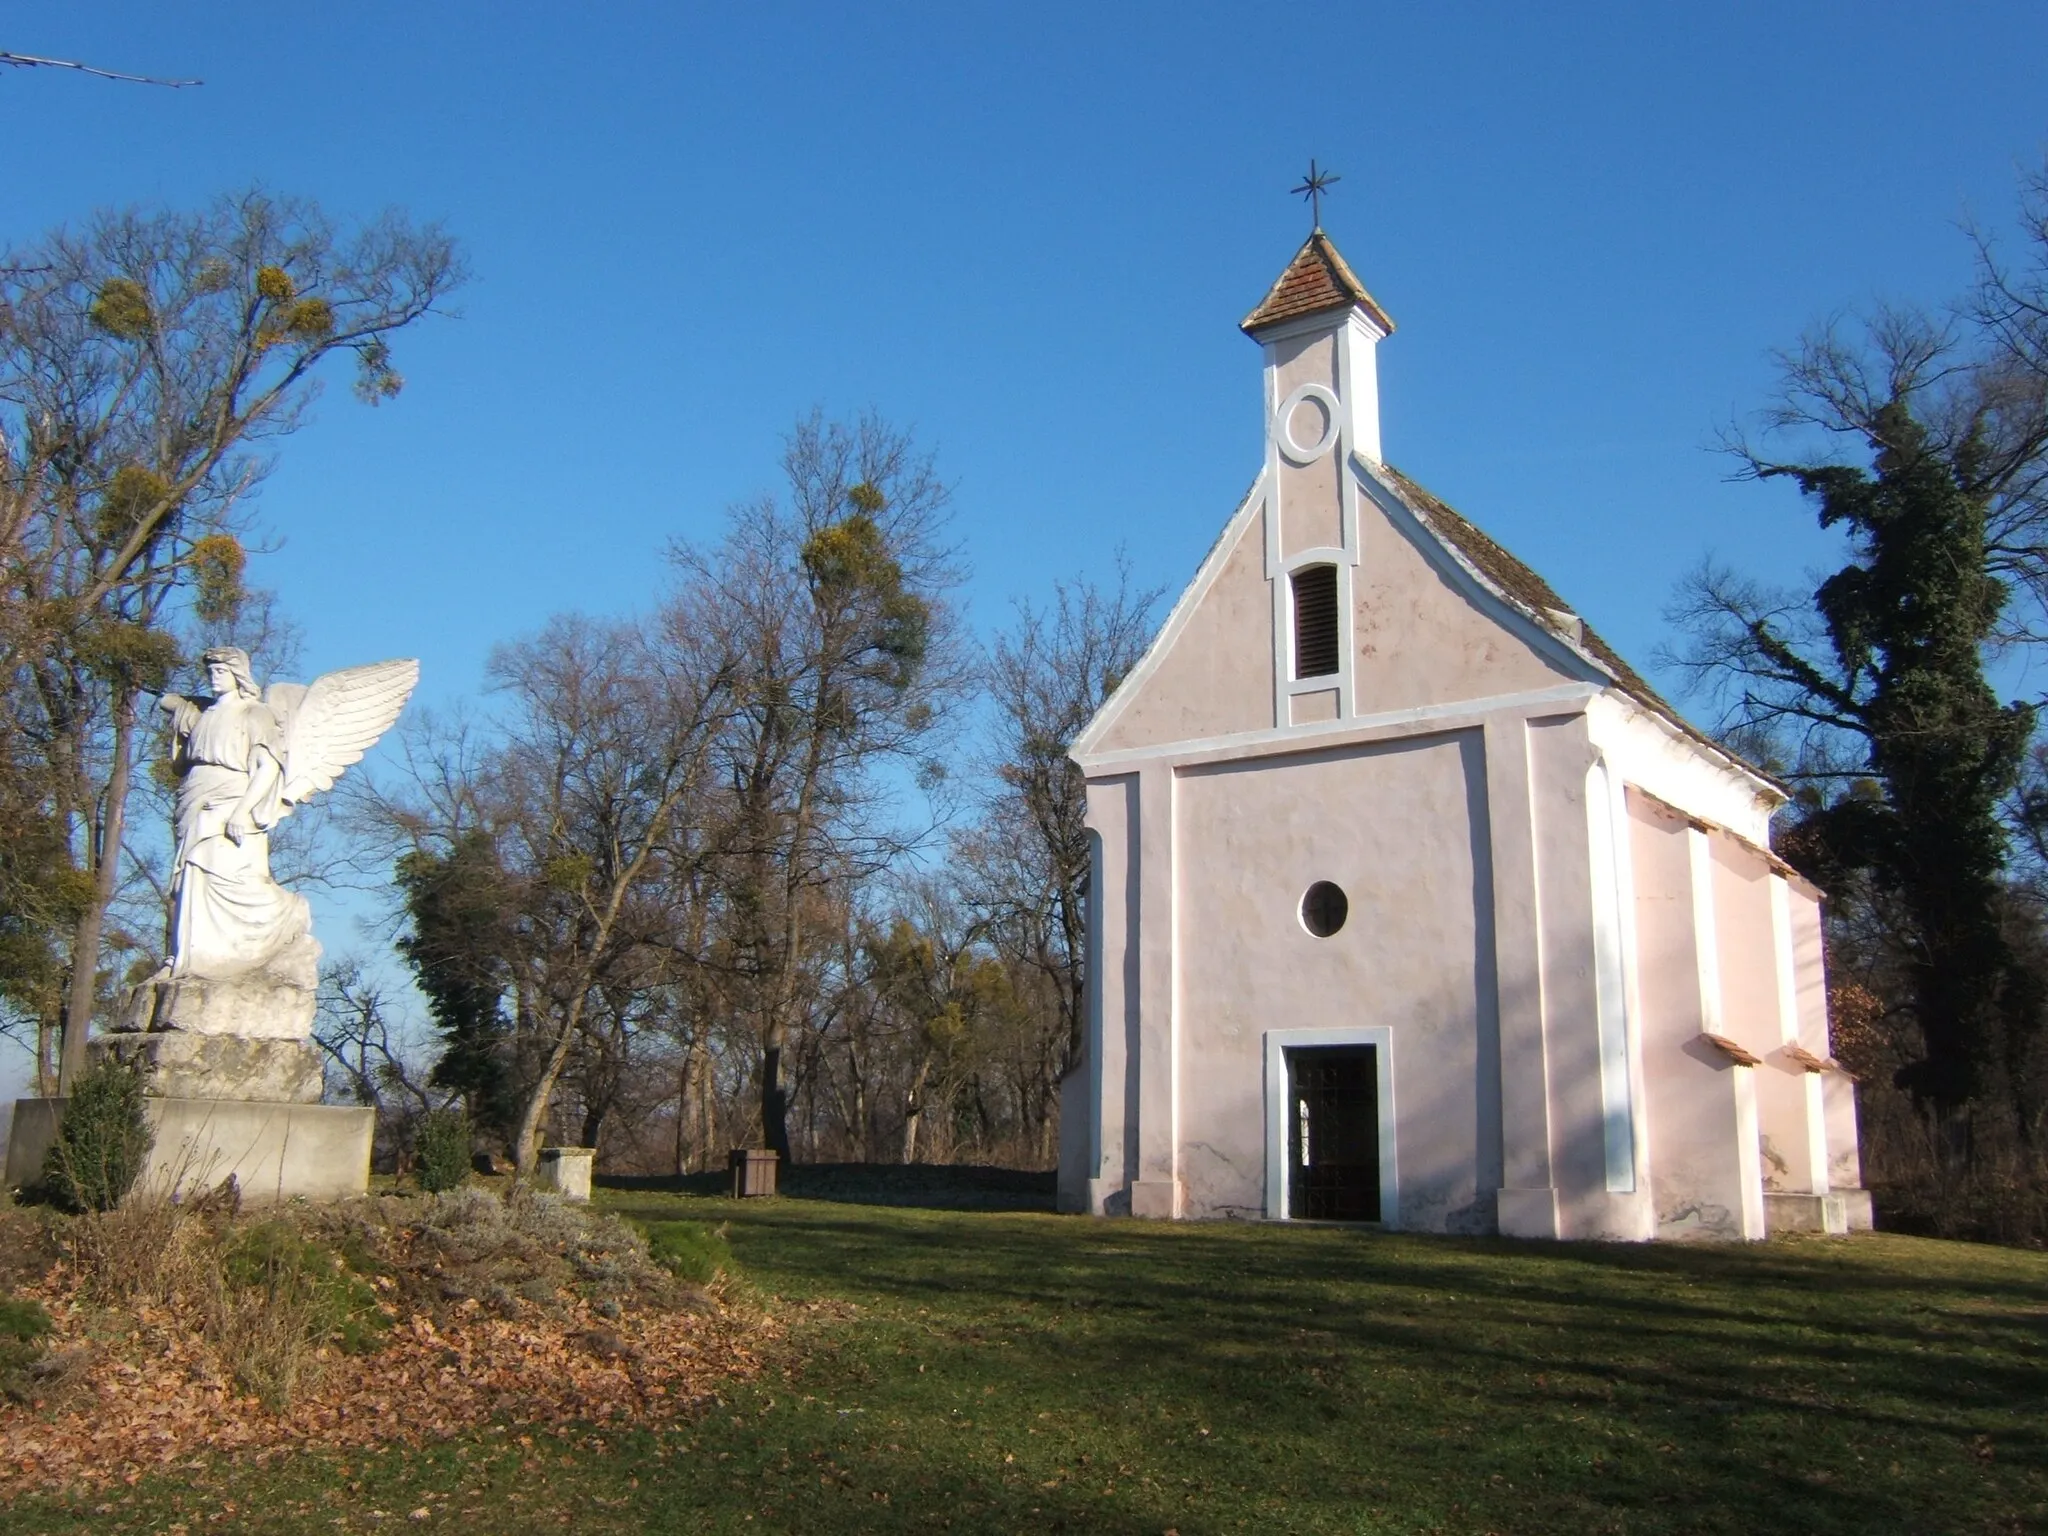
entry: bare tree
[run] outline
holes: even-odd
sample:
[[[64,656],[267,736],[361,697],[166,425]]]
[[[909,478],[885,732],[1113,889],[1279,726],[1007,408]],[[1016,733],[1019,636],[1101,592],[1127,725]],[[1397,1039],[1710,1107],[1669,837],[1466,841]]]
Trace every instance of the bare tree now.
[[[0,733],[0,765],[18,775],[14,794],[52,830],[66,860],[41,886],[70,892],[65,933],[45,932],[69,971],[61,1000],[64,1081],[83,1066],[86,1028],[103,998],[100,968],[104,923],[121,881],[123,837],[137,745],[139,695],[165,687],[180,625],[229,623],[246,602],[243,503],[262,477],[261,445],[296,428],[328,358],[354,356],[360,394],[374,403],[399,391],[388,339],[432,310],[464,276],[451,240],[394,215],[346,232],[312,206],[251,191],[196,213],[108,213],[0,257],[0,576],[9,600],[0,609],[0,683],[10,695]],[[11,916],[25,928],[37,907],[37,880],[8,881],[29,899]],[[47,919],[65,903],[39,902]]]
[[[734,800],[724,903],[732,965],[742,977],[762,1047],[761,1100],[764,1140],[787,1160],[791,1154],[783,1068],[792,1033],[799,1023],[817,891],[878,871],[923,836],[889,819],[876,776],[885,764],[928,768],[927,752],[963,679],[949,596],[961,576],[944,532],[951,494],[909,436],[870,415],[847,427],[813,415],[794,429],[782,458],[788,500],[768,498],[735,510],[727,538],[711,549],[679,545],[672,554],[683,583],[729,641],[740,664],[735,721],[720,748],[720,773]]]
[[[171,88],[199,86],[205,82],[197,79],[182,79],[139,75],[109,70],[77,61],[10,52],[0,50],[0,66],[24,69],[44,68],[76,72],[102,79],[125,83],[135,83]]]
[[[985,675],[996,713],[986,767],[991,790],[982,820],[954,840],[969,900],[982,915],[991,942],[1013,964],[1033,974],[1052,1003],[1028,1073],[1036,1082],[1038,1123],[1048,1126],[1056,1109],[1059,1078],[1080,1058],[1086,1024],[1086,909],[1090,859],[1085,820],[1085,781],[1066,750],[1141,657],[1152,635],[1159,591],[1134,589],[1128,564],[1120,557],[1113,587],[1080,580],[1056,583],[1048,608],[1019,603],[1015,623],[994,641]]]

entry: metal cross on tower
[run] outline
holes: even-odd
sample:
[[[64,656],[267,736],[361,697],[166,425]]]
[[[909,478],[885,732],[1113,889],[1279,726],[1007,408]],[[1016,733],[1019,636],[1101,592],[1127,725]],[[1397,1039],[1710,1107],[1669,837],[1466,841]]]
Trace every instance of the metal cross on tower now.
[[[1300,186],[1290,189],[1293,194],[1307,198],[1311,203],[1313,226],[1320,230],[1320,198],[1332,185],[1341,180],[1340,176],[1319,170],[1313,157],[1307,174]]]

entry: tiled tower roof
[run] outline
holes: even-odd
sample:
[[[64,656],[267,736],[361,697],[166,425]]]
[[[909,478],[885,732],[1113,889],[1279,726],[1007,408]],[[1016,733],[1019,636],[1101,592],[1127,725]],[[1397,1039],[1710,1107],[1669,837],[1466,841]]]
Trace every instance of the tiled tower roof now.
[[[1325,233],[1316,228],[1258,306],[1240,325],[1249,334],[1280,322],[1330,310],[1361,306],[1383,332],[1391,334],[1395,324],[1357,279]]]

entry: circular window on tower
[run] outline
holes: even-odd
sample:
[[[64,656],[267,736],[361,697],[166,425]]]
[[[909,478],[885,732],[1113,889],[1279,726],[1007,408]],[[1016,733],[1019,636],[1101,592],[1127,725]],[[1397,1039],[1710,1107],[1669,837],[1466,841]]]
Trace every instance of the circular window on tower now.
[[[1309,887],[1301,902],[1300,915],[1303,925],[1311,935],[1321,938],[1331,937],[1342,928],[1348,915],[1348,898],[1340,887],[1328,881],[1317,881]]]

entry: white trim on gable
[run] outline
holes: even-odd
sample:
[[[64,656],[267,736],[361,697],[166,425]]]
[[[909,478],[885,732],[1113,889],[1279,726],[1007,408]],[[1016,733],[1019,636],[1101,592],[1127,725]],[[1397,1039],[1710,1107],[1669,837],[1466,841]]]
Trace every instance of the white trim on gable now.
[[[1595,744],[1600,747],[1621,779],[1685,812],[1730,828],[1751,841],[1768,846],[1770,816],[1786,801],[1784,792],[1731,759],[1715,753],[1662,716],[1617,690],[1609,690],[1589,710],[1589,724]]]
[[[1268,473],[1260,474],[1197,569],[1192,580],[1168,614],[1167,620],[1132,670],[1120,682],[1069,748],[1069,756],[1078,761],[1092,750],[1094,743],[1110,729],[1145,683],[1154,674],[1237,547],[1251,518],[1258,515],[1267,499]]]
[[[1253,731],[1088,754],[1075,747],[1069,755],[1089,776],[1128,772],[1134,764],[1167,760],[1178,766],[1205,759],[1223,760],[1342,745],[1422,731],[1446,731],[1477,724],[1493,713],[1565,713],[1575,706],[1582,708],[1600,692],[1594,684],[1566,683],[1551,688],[1386,711],[1374,715]]]

